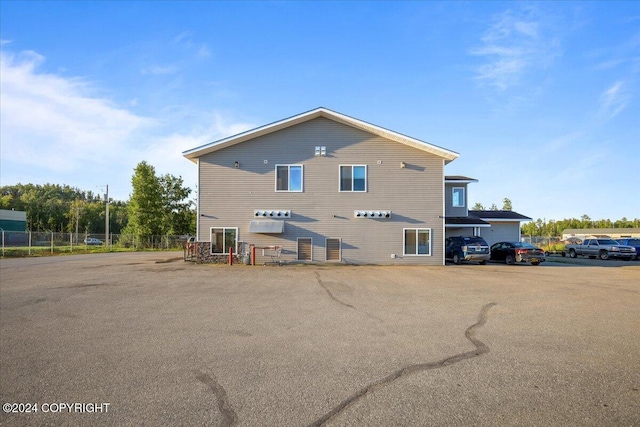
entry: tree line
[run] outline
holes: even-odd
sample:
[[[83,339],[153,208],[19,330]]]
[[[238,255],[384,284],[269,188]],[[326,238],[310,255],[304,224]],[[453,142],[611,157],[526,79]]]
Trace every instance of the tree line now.
[[[194,234],[196,225],[195,203],[188,199],[193,190],[185,186],[182,178],[168,174],[157,176],[154,167],[143,161],[135,169],[132,179],[133,191],[128,201],[109,199],[109,232],[115,234],[131,234],[137,236]],[[104,234],[106,223],[106,196],[66,185],[48,184],[43,185],[29,184],[8,185],[0,187],[0,209],[26,211],[27,229],[31,231],[76,232],[87,234]]]
[[[561,236],[564,230],[569,229],[579,229],[592,228],[596,229],[609,228],[640,228],[640,219],[637,218],[630,220],[625,217],[614,221],[607,219],[593,220],[587,215],[582,215],[580,219],[573,218],[560,220],[553,220],[539,219],[523,224],[521,228],[522,234],[532,236],[539,236],[548,237]]]
[[[578,219],[574,218],[559,220],[553,220],[539,219],[523,224],[521,228],[522,234],[532,236],[554,237],[562,235],[563,231],[567,229],[604,228],[640,228],[640,219],[636,219],[630,220],[625,217],[614,221],[607,219],[593,220],[587,215],[583,215]],[[504,198],[501,210],[512,211],[512,201],[508,198]],[[472,210],[486,210],[483,204],[479,202],[472,207]],[[494,202],[488,210],[499,210]]]

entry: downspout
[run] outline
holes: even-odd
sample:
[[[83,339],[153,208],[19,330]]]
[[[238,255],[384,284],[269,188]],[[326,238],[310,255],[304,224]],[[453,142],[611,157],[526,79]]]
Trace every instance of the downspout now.
[[[197,172],[198,176],[197,181],[196,204],[196,208],[197,212],[196,213],[197,217],[196,232],[196,242],[200,242],[200,202],[201,196],[200,198],[201,186],[200,179],[201,173],[200,162],[200,158],[197,158]]]
[[[445,160],[443,157],[442,164],[442,200],[441,204],[442,206],[442,239],[441,243],[442,259],[442,265],[445,266],[445,241],[446,219],[446,208],[445,203],[446,205],[445,182]]]

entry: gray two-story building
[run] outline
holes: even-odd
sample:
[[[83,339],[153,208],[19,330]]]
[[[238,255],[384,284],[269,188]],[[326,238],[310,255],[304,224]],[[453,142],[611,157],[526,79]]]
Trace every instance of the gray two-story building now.
[[[320,108],[183,152],[185,157],[198,164],[198,216],[197,241],[210,241],[212,253],[227,253],[230,246],[235,252],[246,250],[250,245],[282,247],[280,258],[285,261],[330,261],[352,263],[443,265],[444,166],[458,157],[457,153],[324,108]]]
[[[243,253],[256,246],[259,263],[276,253],[281,261],[334,262],[361,264],[404,264],[443,265],[444,261],[445,217],[450,216],[467,216],[465,182],[463,194],[449,186],[444,174],[445,165],[457,158],[459,153],[323,108],[320,108],[186,151],[183,155],[198,165],[197,241],[207,242],[211,254]],[[470,228],[471,232],[490,224],[475,219]]]

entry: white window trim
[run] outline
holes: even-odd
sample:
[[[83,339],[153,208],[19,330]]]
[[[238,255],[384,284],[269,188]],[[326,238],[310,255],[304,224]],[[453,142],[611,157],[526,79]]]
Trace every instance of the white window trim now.
[[[341,262],[342,260],[342,239],[340,238],[325,238],[325,261],[328,262]],[[329,239],[334,240],[338,240],[339,242],[339,259],[337,260],[328,260],[327,253],[327,242]]]
[[[413,256],[428,257],[432,256],[433,237],[433,233],[431,228],[403,228],[403,256]],[[406,248],[406,234],[407,230],[411,230],[415,231],[416,235],[416,250],[417,252],[418,232],[421,231],[429,231],[429,254],[408,254],[405,252]]]
[[[298,237],[296,241],[296,260],[300,260],[299,255],[299,240],[303,239],[307,240],[306,239],[310,240],[310,246],[311,250],[310,257],[311,258],[309,261],[313,262],[313,250],[314,252],[313,238],[311,237]]]
[[[275,180],[274,184],[275,192],[304,192],[304,165],[300,164],[275,164]],[[291,179],[290,168],[293,166],[299,166],[301,169],[301,190],[278,190],[278,167],[282,167],[286,165],[288,172],[288,185],[290,189],[290,185]]]
[[[356,192],[360,193],[364,193],[368,192],[368,169],[367,165],[363,164],[340,164],[338,170],[338,191],[340,192],[351,193]],[[353,168],[356,167],[365,167],[365,186],[364,190],[341,190],[341,168],[348,166],[352,168],[351,181],[352,179],[352,188],[354,187],[353,183],[354,179]]]
[[[452,190],[452,207],[458,208],[462,208],[466,207],[466,194],[465,187],[453,187]],[[454,195],[456,191],[457,190],[462,190],[462,204],[460,205],[455,205],[454,202],[455,200]]]
[[[235,230],[235,235],[234,254],[237,254],[237,250],[239,239],[239,231],[238,227],[210,227],[210,254],[215,255],[228,255],[228,249],[230,248],[225,248],[227,252],[215,252],[211,249],[212,237],[212,233],[214,229],[222,229],[223,231],[223,236],[226,232],[226,230]]]

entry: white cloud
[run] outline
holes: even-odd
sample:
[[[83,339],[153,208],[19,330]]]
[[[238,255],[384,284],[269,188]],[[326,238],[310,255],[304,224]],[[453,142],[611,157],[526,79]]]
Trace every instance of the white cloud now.
[[[617,115],[625,109],[629,101],[630,97],[626,87],[625,83],[621,81],[617,81],[610,87],[603,92],[600,98],[600,115],[606,119],[611,119]]]
[[[482,58],[484,63],[475,68],[476,78],[500,90],[505,90],[518,84],[524,73],[530,70],[543,67],[556,55],[557,43],[553,40],[541,34],[540,19],[533,8],[515,12],[508,10],[497,16],[492,24],[485,32],[481,39],[482,45],[470,50],[470,54]]]
[[[196,166],[182,157],[182,151],[254,127],[247,123],[238,123],[218,113],[182,116],[179,123],[170,116],[143,117],[94,94],[101,89],[81,78],[70,78],[40,71],[45,58],[38,53],[29,51],[16,54],[2,50],[0,58],[0,129],[2,166],[0,170],[2,185],[30,182],[36,184],[53,183],[66,184],[93,191],[100,185],[109,184],[111,193],[115,199],[126,200],[130,192],[130,181],[135,165],[143,159],[155,166],[158,172],[184,176],[186,184],[192,187],[195,183]],[[131,105],[138,103],[134,98]]]
[[[176,45],[181,46],[188,51],[195,52],[196,57],[200,59],[205,59],[210,57],[211,53],[209,47],[205,44],[201,44],[195,43],[192,39],[195,33],[192,31],[184,31],[177,36],[173,38],[172,43]]]
[[[108,100],[92,97],[92,86],[81,79],[60,77],[55,75],[38,72],[38,68],[44,61],[44,56],[28,51],[15,55],[2,51],[1,56],[1,99],[0,109],[2,117],[2,159],[36,167],[58,170],[72,170],[86,167],[87,162],[96,163],[107,163],[113,160],[136,132],[153,124],[152,120],[137,116],[125,110],[112,105]]]

